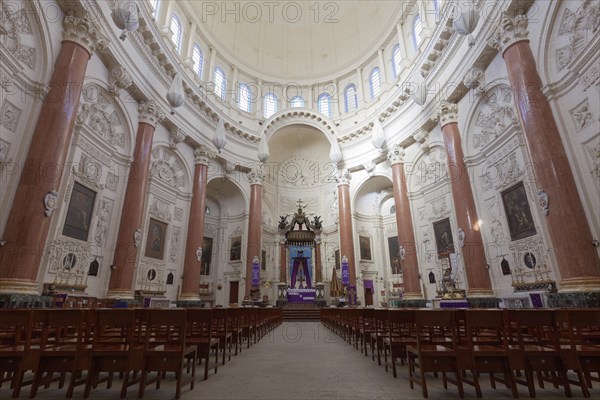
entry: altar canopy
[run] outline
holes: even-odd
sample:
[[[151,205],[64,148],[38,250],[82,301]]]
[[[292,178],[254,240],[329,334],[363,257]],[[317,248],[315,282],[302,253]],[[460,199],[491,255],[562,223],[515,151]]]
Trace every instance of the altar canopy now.
[[[312,246],[289,246],[290,274],[291,279],[290,284],[290,288],[296,288],[298,282],[298,288],[312,288],[311,275],[311,262]]]

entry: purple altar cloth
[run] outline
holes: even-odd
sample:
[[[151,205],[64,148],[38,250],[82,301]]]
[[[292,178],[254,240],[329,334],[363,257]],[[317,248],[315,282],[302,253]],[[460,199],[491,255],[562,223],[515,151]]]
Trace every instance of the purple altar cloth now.
[[[293,303],[313,303],[315,300],[315,289],[287,289],[287,298],[288,302]]]

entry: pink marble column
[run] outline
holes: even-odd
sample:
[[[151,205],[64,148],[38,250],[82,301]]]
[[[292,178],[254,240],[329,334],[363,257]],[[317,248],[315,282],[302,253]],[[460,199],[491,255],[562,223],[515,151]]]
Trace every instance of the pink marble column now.
[[[455,248],[462,254],[465,266],[465,270],[468,286],[467,295],[472,298],[481,297],[494,297],[481,233],[473,195],[467,168],[465,163],[460,134],[457,122],[457,105],[442,100],[438,115],[447,155],[452,195],[455,207],[455,213],[459,230],[459,236],[461,229],[464,234],[464,247],[460,248],[459,237],[454,240]]]
[[[111,268],[111,274],[106,298],[132,299],[134,295],[133,281],[137,263],[145,234],[142,230],[149,174],[153,137],[156,124],[165,117],[163,113],[152,100],[145,102],[141,102],[139,106],[139,121],[132,163],[130,167],[115,251]]]
[[[423,298],[421,291],[421,285],[419,279],[419,269],[417,253],[417,248],[415,239],[407,187],[404,169],[404,165],[405,149],[395,144],[388,156],[392,169],[392,178],[396,211],[396,216],[401,263],[403,276],[404,290],[403,300],[418,300]]]
[[[536,62],[530,47],[528,37],[528,18],[523,15],[511,16],[504,13],[499,28],[490,44],[503,52],[515,101],[524,132],[525,139],[535,175],[541,212],[545,217],[552,244],[552,249],[556,258],[560,274],[560,292],[600,291],[600,259],[597,251],[592,245],[592,236],[564,146],[549,103],[542,91],[542,82],[536,68]]]
[[[321,231],[316,230],[315,233],[315,277],[312,283],[323,283],[322,274],[321,251]]]
[[[280,252],[280,265],[279,280],[282,284],[287,282],[287,265],[286,248],[285,244],[286,240],[285,238],[285,234],[280,232],[279,248]]]
[[[350,197],[349,182],[351,178],[351,173],[347,170],[343,170],[338,180],[338,197],[339,219],[340,249],[340,259],[347,256],[349,267],[349,281],[352,286],[356,285],[356,270],[354,245],[352,223],[351,204]]]
[[[246,283],[245,294],[249,295],[252,288],[252,262],[255,257],[261,258],[261,246],[262,224],[262,172],[259,170],[253,170],[249,173],[250,185],[251,183],[249,218],[247,246],[246,271]]]
[[[71,141],[72,133],[88,62],[95,49],[103,44],[103,40],[88,17],[80,18],[66,16],[63,22],[63,40],[49,85],[50,89],[44,100],[32,138],[2,238],[7,243],[0,248],[0,293],[40,294],[40,286],[37,281],[39,267],[47,238],[52,215],[60,200],[58,192],[63,174],[63,170]]]
[[[203,238],[204,240],[204,227],[206,204],[206,192],[208,173],[209,160],[215,157],[215,154],[202,145],[201,145],[194,150],[195,160],[195,167],[192,196],[188,226],[184,264],[182,288],[179,300],[186,301],[200,301],[199,291]]]

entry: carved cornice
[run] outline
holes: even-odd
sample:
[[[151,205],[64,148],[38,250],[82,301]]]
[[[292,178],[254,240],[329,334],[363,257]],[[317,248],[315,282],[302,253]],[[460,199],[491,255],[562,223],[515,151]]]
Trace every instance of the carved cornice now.
[[[396,145],[393,145],[391,150],[388,154],[388,159],[390,163],[390,165],[398,164],[399,163],[403,163],[405,158],[406,153],[405,149],[398,144],[394,144]]]
[[[155,127],[161,120],[165,118],[165,114],[153,100],[140,102],[138,109],[139,115],[139,123],[146,123]]]
[[[430,132],[425,129],[420,129],[412,135],[415,141],[420,144],[421,149],[425,152],[429,150],[429,133]]]
[[[120,65],[116,65],[111,69],[109,79],[109,87],[108,89],[111,94],[115,96],[119,96],[121,89],[128,89],[133,83],[132,79],[130,75],[125,68]]]
[[[503,52],[510,46],[518,42],[528,40],[529,31],[528,30],[528,19],[526,15],[518,15],[511,17],[508,12],[503,12],[499,26],[493,36],[488,40],[488,44],[492,47]]]
[[[76,17],[72,15],[66,15],[63,21],[63,40],[73,42],[78,44],[85,48],[89,52],[90,56],[98,49],[103,48],[107,45],[108,39],[104,38],[87,15],[83,17]]]
[[[477,67],[473,67],[468,71],[463,80],[463,83],[467,88],[475,90],[475,93],[479,95],[483,94],[485,91],[483,87],[485,83],[484,80],[484,71]]]
[[[215,158],[216,157],[216,153],[210,150],[205,146],[203,145],[198,145],[194,150],[195,165],[196,164],[203,164],[208,166],[210,162],[210,160]]]
[[[438,110],[433,117],[433,120],[437,121],[441,128],[448,124],[453,123],[458,123],[458,109],[457,104],[449,102],[445,100],[441,100]]]
[[[170,138],[169,145],[172,149],[176,149],[179,143],[180,143],[184,141],[186,137],[185,133],[179,128],[175,128],[170,131]]]

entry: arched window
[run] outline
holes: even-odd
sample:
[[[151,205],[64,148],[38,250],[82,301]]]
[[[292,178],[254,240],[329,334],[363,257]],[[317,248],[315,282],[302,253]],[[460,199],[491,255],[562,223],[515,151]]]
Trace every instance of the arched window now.
[[[369,78],[371,99],[376,97],[379,96],[380,92],[380,71],[378,67],[374,67],[372,71]]]
[[[436,16],[439,15],[440,7],[440,0],[433,0],[435,11]]]
[[[277,112],[278,106],[278,100],[276,96],[272,93],[268,93],[264,96],[263,109],[263,114],[265,118],[268,118]]]
[[[419,15],[416,15],[416,16],[413,23],[413,43],[415,51],[418,50],[419,45],[421,41],[422,27],[422,23],[421,19]]]
[[[250,87],[246,84],[241,83],[238,88],[238,107],[239,109],[247,112],[251,112],[251,107],[252,93]]]
[[[182,38],[182,25],[180,19],[174,12],[171,18],[170,28],[171,34],[171,40],[175,46],[178,53],[180,50]]]
[[[356,85],[352,83],[352,84],[347,85],[344,91],[345,105],[345,112],[348,112],[354,110],[358,107],[358,101]]]
[[[300,96],[294,96],[290,101],[290,106],[293,107],[304,107],[305,104],[304,99]]]
[[[201,49],[199,45],[198,44],[194,44],[192,57],[193,65],[193,69],[195,73],[196,73],[198,77],[202,77],[203,67],[203,54]]]
[[[158,14],[159,2],[159,0],[149,0],[150,8],[151,6],[152,16],[154,18],[156,18]]]
[[[226,100],[226,87],[227,83],[226,80],[226,76],[224,72],[220,67],[216,67],[214,74],[214,93],[222,99],[220,100]]]
[[[332,114],[331,105],[331,96],[327,93],[323,93],[318,97],[317,104],[317,108],[319,112],[327,116],[327,117],[331,118]]]
[[[401,55],[400,46],[398,43],[394,48],[392,54],[392,65],[393,75],[395,79],[398,75],[399,75],[401,66]]]

